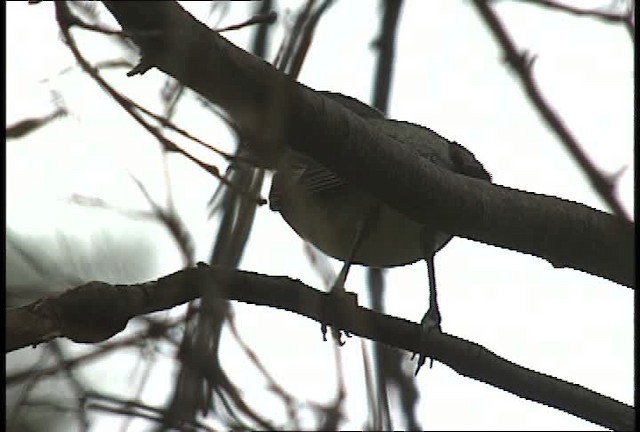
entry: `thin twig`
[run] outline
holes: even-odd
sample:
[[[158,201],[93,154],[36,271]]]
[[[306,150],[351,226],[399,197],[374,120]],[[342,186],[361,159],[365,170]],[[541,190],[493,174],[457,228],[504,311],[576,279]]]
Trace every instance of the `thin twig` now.
[[[182,149],[170,140],[160,134],[158,130],[149,124],[138,114],[130,103],[128,98],[118,92],[103,79],[98,72],[95,67],[91,66],[79,50],[76,43],[69,30],[72,25],[78,25],[79,19],[71,14],[65,2],[56,2],[56,14],[60,27],[62,33],[69,47],[82,68],[87,73],[122,107],[146,130],[156,138],[165,150],[180,153],[200,167],[211,174],[223,183],[228,183],[227,179],[221,175],[217,167],[206,163],[196,158]],[[259,196],[249,197],[255,201],[260,205],[266,204],[266,200]],[[234,184],[226,184],[233,189]],[[245,191],[238,191],[241,195]]]
[[[151,325],[146,329],[129,336],[110,343],[100,345],[94,350],[88,353],[62,361],[55,365],[43,367],[38,369],[30,368],[7,375],[5,383],[7,387],[19,384],[25,380],[30,379],[35,379],[56,374],[62,370],[71,370],[76,367],[84,365],[89,362],[97,359],[115,350],[146,343],[149,339],[164,337],[164,333],[170,329],[184,323],[184,318],[180,318],[163,322],[150,321]]]
[[[254,16],[243,22],[225,27],[221,28],[215,29],[218,33],[233,30],[237,30],[251,25],[258,24],[272,24],[276,21],[277,17],[277,13],[275,11],[271,11],[265,14],[259,14]]]
[[[615,195],[615,178],[600,171],[589,158],[575,137],[542,95],[532,73],[532,68],[536,58],[525,51],[519,51],[496,14],[486,0],[473,0],[473,4],[503,49],[505,61],[509,64],[518,75],[527,94],[549,127],[557,136],[585,173],[590,183],[594,189],[613,211],[617,215],[623,218],[627,221],[631,221],[631,219]]]
[[[598,19],[604,22],[612,24],[622,24],[628,32],[631,38],[632,43],[635,43],[635,33],[634,16],[635,0],[628,0],[629,6],[624,14],[599,10],[584,9],[548,0],[519,0],[520,2],[548,8],[552,10],[563,12],[577,16],[583,16]]]

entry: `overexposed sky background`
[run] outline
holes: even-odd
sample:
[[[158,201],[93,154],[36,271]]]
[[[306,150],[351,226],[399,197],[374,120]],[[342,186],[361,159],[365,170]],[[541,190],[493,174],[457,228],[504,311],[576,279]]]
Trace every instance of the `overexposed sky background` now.
[[[150,208],[130,176],[140,180],[159,204],[166,205],[168,188],[175,206],[194,239],[198,260],[208,260],[217,224],[207,219],[207,201],[218,183],[181,156],[169,157],[169,188],[157,143],[79,69],[59,37],[52,3],[7,2],[7,124],[52,111],[51,90],[59,92],[71,114],[20,140],[7,142],[7,234],[40,258],[50,271],[60,277],[60,269],[82,281],[97,279],[120,283],[142,282],[178,270],[183,264],[174,241],[161,224],[67,202],[75,194],[99,198],[121,209]],[[480,344],[515,363],[580,385],[633,405],[633,290],[571,269],[555,269],[542,259],[458,238],[437,255],[436,266],[444,331]],[[404,1],[399,27],[389,117],[428,126],[471,150],[500,185],[551,195],[607,210],[568,153],[545,126],[523,92],[517,77],[502,61],[502,51],[469,2],[460,0]],[[633,43],[624,27],[553,11],[514,0],[493,3],[518,47],[538,56],[533,73],[543,93],[600,169],[611,174],[626,166],[616,191],[629,213],[633,214]],[[423,368],[417,380],[421,394],[418,412],[423,429],[592,430],[601,428],[574,417],[461,376],[437,362],[432,369]],[[235,316],[242,338],[253,348],[278,382],[304,401],[328,402],[335,397],[336,369],[332,343],[322,343],[318,323],[283,311],[235,303]],[[379,32],[379,2],[340,0],[322,18],[298,80],[313,89],[337,91],[370,102],[376,56],[370,45]],[[302,242],[277,214],[260,207],[240,268],[266,274],[291,276],[319,289],[326,288],[306,258]],[[387,313],[419,322],[428,305],[426,265],[422,262],[387,272]],[[263,379],[227,333],[222,350],[223,364],[250,404],[268,417],[285,420],[283,407],[265,388]],[[366,398],[360,340],[352,337],[340,351],[348,391],[345,429],[360,429],[366,418]],[[109,357],[81,369],[83,378],[104,392],[127,395],[140,374],[132,374],[133,352]],[[190,97],[181,102],[173,121],[202,139],[230,150],[234,139],[219,120]],[[121,68],[103,74],[115,87],[148,108],[160,113],[159,94],[166,77],[156,69],[130,79]],[[175,375],[171,354],[158,358],[141,398],[148,404],[162,405],[170,394]],[[84,54],[93,61],[117,58],[122,51],[107,39],[76,30]],[[44,283],[7,245],[7,283]],[[233,2],[220,27],[240,22],[249,16],[255,2]],[[360,304],[368,304],[362,267],[354,267],[346,286],[359,294]],[[93,417],[92,430],[115,430],[124,418],[100,414]],[[234,43],[246,49],[255,29],[250,28],[224,34]],[[273,59],[290,16],[280,15],[268,59]],[[205,21],[209,3],[186,2],[187,9]],[[23,366],[27,350],[7,356],[8,367]],[[51,277],[44,284],[54,292],[68,287]],[[573,1],[583,7],[605,7],[611,2]],[[299,0],[278,2],[293,11],[303,3]],[[134,421],[131,430],[148,430],[148,422]],[[88,348],[69,343],[70,352],[84,352]],[[331,260],[337,273],[341,263]],[[395,417],[396,429],[405,425]]]

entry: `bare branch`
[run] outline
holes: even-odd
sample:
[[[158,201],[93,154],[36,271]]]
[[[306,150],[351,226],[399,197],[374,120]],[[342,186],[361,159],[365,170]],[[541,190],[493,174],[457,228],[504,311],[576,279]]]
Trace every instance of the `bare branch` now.
[[[451,367],[460,374],[489,384],[530,400],[539,402],[615,430],[632,430],[635,417],[633,408],[580,386],[516,365],[477,344],[444,333],[430,332],[424,339],[421,347],[420,325],[400,318],[383,315],[356,305],[336,304],[332,297],[289,278],[266,276],[254,273],[209,266],[200,262],[197,267],[182,270],[154,281],[136,285],[111,285],[101,282],[91,282],[68,291],[59,296],[45,299],[27,306],[7,310],[7,352],[32,344],[36,344],[57,337],[67,337],[77,342],[94,343],[104,340],[123,330],[131,317],[170,308],[197,298],[203,290],[220,289],[219,294],[222,298],[283,309],[347,331],[353,334],[411,352],[421,351],[426,355]],[[23,373],[6,378],[9,385],[34,374]]]
[[[260,24],[274,24],[277,18],[277,14],[275,11],[271,11],[265,14],[259,14],[254,16],[243,22],[225,27],[216,29],[217,32],[223,32],[227,31],[240,29],[251,25]]]
[[[555,1],[547,0],[518,0],[519,2],[548,8],[552,10],[564,12],[576,16],[584,16],[599,19],[605,22],[617,24],[625,23],[628,19],[628,15],[605,11],[603,10],[597,10],[585,9],[564,4]]]
[[[612,24],[622,24],[629,34],[632,43],[635,43],[635,25],[634,16],[635,0],[628,0],[628,6],[627,11],[623,14],[601,10],[596,10],[584,9],[564,4],[549,0],[519,0],[520,2],[535,5],[570,14],[577,16],[581,16],[598,19],[604,22]]]
[[[58,108],[52,113],[42,117],[38,117],[22,120],[6,128],[6,139],[17,139],[29,134],[44,126],[54,120],[66,115],[67,113],[64,108]]]
[[[532,69],[536,57],[524,51],[520,53],[496,14],[485,0],[474,0],[473,4],[504,50],[505,61],[509,64],[518,75],[527,94],[547,124],[574,158],[585,173],[592,187],[617,215],[629,221],[631,220],[615,195],[615,184],[610,176],[603,174],[593,163],[589,158],[578,141],[543,96],[532,74]]]
[[[354,185],[361,188],[412,219],[427,224],[435,219],[451,234],[538,256],[547,260],[557,267],[572,267],[630,287],[635,286],[634,265],[633,223],[567,200],[520,191],[447,172],[424,159],[416,157],[413,151],[333,101],[293,81],[267,63],[239,49],[197,21],[174,2],[137,3],[104,1],[123,27],[134,27],[135,41],[143,50],[143,61],[171,75],[227,111],[243,136],[264,159],[265,165],[276,163],[286,149],[290,148],[310,156]]]
[[[92,67],[82,54],[76,44],[74,39],[69,30],[71,26],[78,25],[82,21],[77,17],[72,15],[65,2],[56,2],[56,14],[60,28],[69,47],[82,68],[87,73],[129,114],[146,130],[157,139],[165,151],[180,153],[200,167],[211,174],[222,182],[233,188],[234,184],[229,184],[224,176],[221,175],[217,167],[208,164],[196,158],[189,153],[183,150],[173,142],[160,134],[158,130],[145,121],[140,114],[135,111],[133,103],[125,96],[118,92],[101,77],[96,68]],[[264,205],[267,201],[259,196],[251,197],[260,205]],[[145,109],[146,114],[151,112]]]

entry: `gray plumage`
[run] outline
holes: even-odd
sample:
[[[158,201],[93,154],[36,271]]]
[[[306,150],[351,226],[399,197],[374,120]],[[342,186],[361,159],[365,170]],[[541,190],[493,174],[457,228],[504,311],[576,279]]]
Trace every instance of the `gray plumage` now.
[[[437,226],[423,226],[396,211],[369,194],[349,184],[337,175],[310,157],[292,151],[284,159],[280,167],[274,174],[269,199],[271,209],[279,212],[291,227],[302,237],[330,256],[344,261],[348,259],[358,226],[364,219],[370,219],[362,242],[351,262],[376,267],[390,267],[408,264],[424,258],[426,253],[434,254],[450,240],[451,236],[439,230]],[[381,112],[353,98],[336,93],[320,92],[367,120],[385,134],[414,148],[420,156],[441,167],[457,173],[484,180],[490,181],[490,175],[468,150],[456,143],[448,141],[430,129],[407,122],[386,119]]]
[[[352,185],[310,157],[291,151],[286,153],[273,176],[269,199],[271,209],[279,212],[286,221],[298,234],[328,255],[343,261],[344,265],[331,290],[337,298],[344,294],[344,284],[351,264],[355,263],[373,267],[389,267],[405,265],[424,259],[427,263],[429,282],[429,307],[421,322],[421,338],[434,329],[440,332],[441,316],[438,308],[434,262],[435,253],[447,244],[453,236],[439,228],[436,219],[430,224],[423,225],[398,212],[367,192]],[[442,168],[463,175],[486,181],[491,181],[490,175],[469,151],[455,142],[451,142],[429,129],[411,123],[387,119],[377,110],[355,99],[340,94],[320,92],[325,96],[338,102],[402,145],[411,146],[419,156]],[[416,374],[425,361],[425,356],[420,353]]]

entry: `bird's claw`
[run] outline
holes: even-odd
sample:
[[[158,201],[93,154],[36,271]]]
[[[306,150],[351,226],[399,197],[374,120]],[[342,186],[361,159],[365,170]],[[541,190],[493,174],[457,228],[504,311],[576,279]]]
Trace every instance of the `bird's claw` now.
[[[348,311],[357,306],[357,296],[355,293],[347,292],[343,289],[337,289],[334,287],[328,293],[333,304],[333,309],[338,311],[343,310]],[[342,340],[342,333],[348,338],[352,336],[350,333],[345,330],[340,329],[334,326],[331,326],[331,331],[333,338],[339,346],[343,346],[347,342]],[[327,341],[327,335],[328,325],[324,321],[321,325],[321,330],[323,338],[323,341]]]
[[[438,309],[434,309],[430,308],[425,314],[421,320],[420,341],[420,345],[421,349],[425,345],[426,335],[432,331],[441,332],[441,317]],[[426,361],[427,356],[426,356],[420,352],[414,352],[411,358],[412,361],[417,354],[418,356],[417,366],[414,375],[416,377],[419,371]],[[430,358],[430,368],[433,368],[433,358]]]
[[[339,346],[345,345],[346,341],[342,341],[342,334],[349,338],[353,335],[345,330],[338,329],[334,327],[331,327],[331,333],[334,339]],[[327,334],[328,326],[326,323],[321,323],[321,330],[323,337],[323,341],[327,341],[326,332]]]

